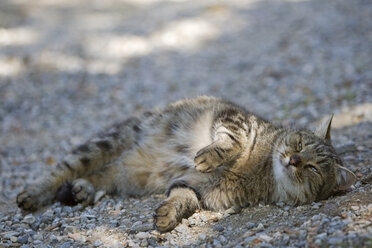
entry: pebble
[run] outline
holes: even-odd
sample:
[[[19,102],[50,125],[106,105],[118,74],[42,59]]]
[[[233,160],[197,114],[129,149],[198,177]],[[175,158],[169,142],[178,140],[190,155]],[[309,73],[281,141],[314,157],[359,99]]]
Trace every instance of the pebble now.
[[[140,232],[138,233],[134,236],[138,239],[145,239],[149,237],[149,233],[145,232]]]
[[[317,237],[314,238],[318,239],[323,240],[327,238],[327,233],[321,233],[315,236]]]
[[[260,234],[258,237],[259,239],[265,242],[269,243],[272,239],[272,237],[271,237],[266,234]]]
[[[147,247],[149,244],[147,240],[145,239],[143,239],[140,244],[141,247]]]
[[[213,229],[216,231],[220,232],[224,231],[224,227],[221,225],[216,225]]]
[[[3,238],[6,239],[10,239],[10,237],[15,236],[17,236],[21,233],[17,232],[9,232],[11,233],[7,233],[3,235]]]
[[[261,223],[259,223],[257,227],[254,229],[258,232],[263,231],[265,229],[263,224]]]
[[[221,235],[219,236],[219,240],[222,244],[226,244],[228,241],[225,236]]]
[[[36,222],[36,218],[31,214],[27,215],[26,215],[23,220],[23,222],[28,224],[31,225]]]
[[[17,242],[24,244],[26,244],[28,241],[28,236],[22,236],[17,238]]]
[[[180,233],[184,233],[187,232],[188,228],[185,224],[180,224],[182,225],[178,225],[175,229],[176,231]]]
[[[201,232],[198,236],[199,240],[205,241],[204,240],[206,239],[206,235],[202,233]]]
[[[339,244],[343,242],[343,238],[341,237],[329,237],[328,239],[328,243],[332,245],[335,245]]]
[[[61,246],[60,248],[70,248],[71,247],[71,243],[69,242],[64,242]]]

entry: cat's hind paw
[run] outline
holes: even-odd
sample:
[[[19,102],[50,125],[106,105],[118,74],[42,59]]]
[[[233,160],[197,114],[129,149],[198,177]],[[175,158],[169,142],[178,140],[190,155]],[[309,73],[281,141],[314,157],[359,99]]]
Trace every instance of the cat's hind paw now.
[[[51,202],[52,198],[50,194],[41,190],[38,186],[30,186],[22,192],[17,195],[16,202],[19,208],[20,208],[27,211],[35,211],[41,208],[42,206],[46,205]]]
[[[72,182],[72,194],[74,198],[77,203],[81,203],[82,205],[86,206],[92,203],[93,203],[95,192],[94,186],[89,182],[87,180],[80,178],[81,179],[77,179]]]
[[[174,205],[170,203],[165,201],[155,210],[154,221],[154,223],[157,229],[161,232],[167,232],[172,230],[176,227],[178,223],[177,216],[177,211]]]

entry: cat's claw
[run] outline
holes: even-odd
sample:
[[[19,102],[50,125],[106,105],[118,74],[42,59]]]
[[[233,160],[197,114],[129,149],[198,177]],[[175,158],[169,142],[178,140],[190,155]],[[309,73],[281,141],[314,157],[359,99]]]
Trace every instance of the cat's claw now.
[[[160,207],[158,207],[155,211],[154,219],[154,223],[157,229],[161,232],[165,232],[173,230],[177,225],[178,224],[177,215],[177,211],[175,207],[170,203],[166,202],[163,202]]]

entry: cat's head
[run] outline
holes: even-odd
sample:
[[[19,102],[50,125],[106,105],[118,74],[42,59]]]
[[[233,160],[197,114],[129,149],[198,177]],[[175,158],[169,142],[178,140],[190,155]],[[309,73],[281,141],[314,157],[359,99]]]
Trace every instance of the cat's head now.
[[[318,200],[326,199],[336,192],[347,189],[355,182],[356,178],[354,174],[343,166],[342,161],[331,144],[331,136],[330,136],[332,116],[320,125],[319,125],[315,132],[305,131],[291,131],[277,142],[273,156],[273,162],[274,176],[276,184],[276,191],[274,195],[275,201],[282,201],[290,203],[300,204],[309,203]]]

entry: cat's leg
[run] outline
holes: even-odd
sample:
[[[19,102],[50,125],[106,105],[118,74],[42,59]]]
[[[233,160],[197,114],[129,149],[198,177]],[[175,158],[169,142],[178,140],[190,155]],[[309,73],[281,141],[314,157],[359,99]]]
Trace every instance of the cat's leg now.
[[[172,189],[167,199],[164,200],[156,210],[154,218],[154,223],[157,229],[162,232],[166,232],[172,230],[181,222],[182,218],[187,218],[193,214],[195,210],[200,208],[198,198],[196,194],[192,189],[184,187],[178,187]]]
[[[93,138],[84,144],[73,150],[62,162],[58,163],[52,172],[47,176],[34,185],[28,186],[17,197],[17,203],[20,208],[27,210],[34,211],[45,205],[50,204],[53,200],[57,192],[66,181],[72,181],[104,166],[115,159],[125,151],[130,149],[137,141],[141,135],[140,120],[136,118],[130,118],[124,122],[114,125],[108,131],[101,133],[95,138]]]
[[[80,203],[86,206],[94,202],[95,193],[98,191],[103,191],[108,194],[112,193],[117,190],[118,186],[124,187],[125,183],[121,179],[123,173],[117,165],[118,164],[114,162],[107,166],[106,166],[99,170],[97,170],[84,177],[73,180],[71,183],[66,183],[57,191],[56,196],[56,200],[66,204],[76,204]]]
[[[248,129],[245,116],[237,110],[232,108],[216,114],[216,115],[212,129],[212,138],[214,142],[198,151],[194,159],[195,165],[197,170],[203,172],[210,172],[222,165],[226,165],[238,159],[247,141],[247,137]]]

